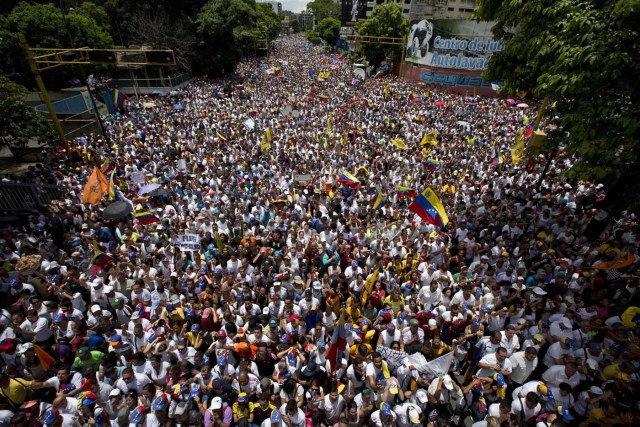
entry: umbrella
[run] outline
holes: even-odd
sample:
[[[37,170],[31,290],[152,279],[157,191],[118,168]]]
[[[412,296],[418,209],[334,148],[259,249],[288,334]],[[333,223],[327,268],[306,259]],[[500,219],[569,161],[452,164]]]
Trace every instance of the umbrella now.
[[[298,126],[303,125],[305,122],[305,120],[299,120],[294,123]]]
[[[153,191],[161,187],[161,185],[156,183],[151,183],[143,186],[139,189],[138,194],[140,196]]]
[[[103,217],[106,219],[112,219],[114,220],[123,218],[130,214],[133,210],[132,206],[128,202],[122,201],[116,201],[107,206],[103,211]]]
[[[517,107],[520,108],[527,108],[529,107],[528,104],[524,103],[521,103],[517,104]]]
[[[433,104],[436,106],[443,106],[446,104],[442,101],[437,101]]]
[[[173,107],[173,109],[177,111],[181,111],[185,110],[185,106],[180,104],[175,104]]]
[[[512,98],[508,98],[507,100],[506,98],[506,102],[510,104],[516,104],[517,101],[516,100]]]
[[[298,110],[293,110],[291,113],[291,114],[294,118],[298,118],[300,115],[300,111]]]
[[[179,94],[179,92],[174,90],[175,91],[170,91],[169,94],[171,96],[178,96]]]
[[[469,126],[469,123],[465,121],[457,121],[456,124],[458,125],[465,126]]]
[[[152,102],[147,102],[143,104],[143,107],[146,108],[152,108],[156,107],[156,104]]]
[[[149,197],[159,197],[169,194],[169,190],[165,188],[158,188],[148,193]]]

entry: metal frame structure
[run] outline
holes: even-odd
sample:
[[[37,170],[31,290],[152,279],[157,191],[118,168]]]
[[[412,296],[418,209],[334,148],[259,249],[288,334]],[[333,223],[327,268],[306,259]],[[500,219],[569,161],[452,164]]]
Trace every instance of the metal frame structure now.
[[[85,65],[89,64],[123,66],[137,65],[176,66],[175,56],[172,50],[115,49],[91,49],[86,47],[78,48],[34,48],[28,45],[26,38],[23,34],[19,34],[18,38],[42,96],[43,100],[47,107],[57,133],[61,141],[65,142],[65,135],[41,76],[42,72],[64,65]],[[103,126],[99,117],[96,117],[100,125]],[[163,58],[159,62],[158,58]],[[148,59],[156,59],[151,61]]]
[[[176,66],[175,56],[173,50],[153,50],[131,49],[91,49],[86,47],[70,49],[37,48],[29,47],[33,55],[33,60],[39,71],[44,71],[64,65],[70,65],[105,64],[119,66],[141,65]],[[161,55],[167,59],[161,62],[157,61],[149,60],[150,55]]]

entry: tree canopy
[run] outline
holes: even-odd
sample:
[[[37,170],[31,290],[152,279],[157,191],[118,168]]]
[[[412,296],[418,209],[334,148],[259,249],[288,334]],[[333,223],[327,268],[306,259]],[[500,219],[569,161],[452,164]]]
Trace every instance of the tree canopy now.
[[[356,27],[359,35],[367,36],[382,37],[406,38],[409,31],[409,21],[402,14],[402,5],[399,3],[386,3],[375,7],[370,18],[364,21],[359,22]],[[399,60],[404,45],[398,46],[372,43],[374,44],[362,44],[358,46],[358,51],[366,57],[372,64],[378,66],[387,56],[392,60]]]
[[[0,147],[7,146],[21,146],[26,144],[29,140],[33,138],[48,142],[57,140],[51,126],[48,123],[45,117],[39,113],[32,107],[25,103],[23,99],[27,92],[25,88],[16,84],[4,77],[0,75]]]
[[[339,38],[340,36],[340,30],[341,24],[339,20],[334,18],[325,18],[320,22],[315,30],[319,37],[323,40],[330,46],[334,46]]]
[[[557,120],[557,131],[549,135],[551,145],[563,143],[567,151],[579,160],[569,173],[580,177],[599,178],[611,182],[638,181],[640,150],[639,137],[640,121],[640,87],[637,83],[637,77],[640,73],[640,33],[637,25],[640,11],[640,2],[636,0],[594,1],[580,0],[544,0],[535,2],[502,0],[480,0],[477,14],[480,19],[496,22],[492,30],[495,37],[504,40],[506,49],[491,56],[486,76],[489,80],[504,79],[505,84],[501,91],[505,95],[523,91],[535,97],[550,97],[555,107],[546,111]]]
[[[340,19],[341,15],[341,8],[340,3],[338,3],[333,0],[315,0],[307,4],[307,9],[312,11],[316,20],[319,22],[326,18],[333,18]]]

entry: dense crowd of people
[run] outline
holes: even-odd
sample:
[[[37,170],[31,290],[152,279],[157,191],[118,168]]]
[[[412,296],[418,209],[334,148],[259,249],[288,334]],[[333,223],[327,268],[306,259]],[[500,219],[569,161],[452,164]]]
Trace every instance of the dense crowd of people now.
[[[51,165],[30,169],[27,180],[66,186],[69,198],[53,203],[47,211],[1,230],[0,426],[201,426],[212,427],[393,426],[633,426],[640,422],[637,394],[640,371],[637,230],[634,213],[627,212],[591,242],[582,234],[604,196],[598,184],[570,179],[563,174],[574,162],[558,149],[545,176],[541,176],[546,160],[528,158],[515,165],[510,153],[517,132],[533,122],[536,112],[498,99],[455,94],[443,89],[388,77],[354,80],[349,61],[306,44],[300,37],[278,39],[269,57],[244,60],[233,76],[217,80],[196,79],[168,96],[128,98],[122,111],[105,119],[107,138],[91,134],[70,142]],[[435,191],[448,215],[446,227],[434,224],[407,207],[427,186]],[[99,203],[83,203],[80,196],[95,167],[101,169],[111,186]],[[117,219],[105,217],[104,208],[119,201],[130,204],[132,211]],[[425,145],[424,134],[435,131],[438,137]]]

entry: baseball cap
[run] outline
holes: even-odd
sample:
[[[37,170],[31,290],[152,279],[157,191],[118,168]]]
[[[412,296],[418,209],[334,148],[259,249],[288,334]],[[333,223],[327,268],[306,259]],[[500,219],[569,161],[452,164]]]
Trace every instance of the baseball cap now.
[[[382,414],[386,416],[391,415],[391,409],[389,404],[385,402],[380,405],[380,410]]]
[[[143,406],[137,406],[131,414],[131,417],[129,421],[132,424],[137,424],[141,422],[145,414],[145,411]]]
[[[396,383],[395,381],[390,383],[389,392],[394,395],[398,394],[399,392],[399,388],[397,382]]]
[[[114,388],[109,394],[110,397],[113,397],[120,396],[121,392],[120,389]]]
[[[559,406],[557,409],[558,414],[562,416],[566,421],[572,421],[575,419],[574,418],[571,414],[568,407]]]
[[[248,398],[247,393],[243,392],[242,392],[238,394],[238,399],[236,400],[240,403],[244,403],[248,402]]]
[[[603,394],[603,390],[599,387],[595,386],[592,386],[589,390],[590,393],[597,395],[601,395]]]
[[[222,401],[221,397],[217,396],[218,397],[214,397],[211,402],[210,407],[211,410],[217,410],[221,408],[222,406]]]
[[[494,380],[496,381],[496,385],[499,387],[504,387],[506,384],[505,378],[504,378],[503,374],[499,373],[496,373],[494,376]]]
[[[445,375],[443,378],[443,383],[444,387],[448,390],[452,390],[454,387],[453,388],[453,383],[451,378],[449,375]]]
[[[533,289],[533,293],[537,295],[542,296],[547,295],[547,292],[542,289],[543,288],[538,287],[534,287]]]
[[[46,412],[44,418],[44,424],[49,426],[54,424],[56,420],[60,417],[60,411],[51,407]]]
[[[420,325],[418,320],[416,319],[411,319],[410,324],[410,326],[418,326]]]
[[[271,423],[278,423],[282,421],[282,419],[280,413],[278,409],[276,409],[272,411],[270,418]]]
[[[122,336],[118,334],[112,336],[108,339],[109,345],[110,346],[116,346],[120,343],[122,342]]]
[[[561,340],[563,344],[564,343],[568,349],[572,349],[573,347],[573,340],[567,337],[563,337]]]

